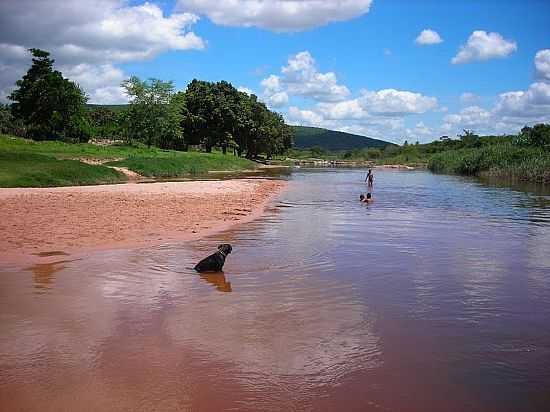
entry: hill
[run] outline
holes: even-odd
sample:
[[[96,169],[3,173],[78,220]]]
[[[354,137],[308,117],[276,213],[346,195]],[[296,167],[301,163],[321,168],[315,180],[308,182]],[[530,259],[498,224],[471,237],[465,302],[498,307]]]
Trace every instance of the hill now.
[[[292,126],[295,132],[294,147],[298,149],[304,149],[318,146],[324,149],[332,151],[337,151],[357,149],[369,147],[382,148],[392,143],[359,135],[336,131],[321,128],[300,126]]]

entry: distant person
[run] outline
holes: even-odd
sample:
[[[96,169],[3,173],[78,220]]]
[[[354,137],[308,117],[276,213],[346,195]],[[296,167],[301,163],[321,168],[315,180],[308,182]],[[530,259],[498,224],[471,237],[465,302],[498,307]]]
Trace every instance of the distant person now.
[[[369,169],[369,171],[367,175],[367,183],[370,190],[374,189],[373,188],[374,175],[373,174],[371,169]]]
[[[372,174],[372,169],[369,169],[367,174],[366,177],[365,182],[368,182],[370,177]]]
[[[360,201],[366,203],[372,203],[373,201],[373,199],[371,193],[367,193],[367,195],[366,196],[362,194],[360,196]]]

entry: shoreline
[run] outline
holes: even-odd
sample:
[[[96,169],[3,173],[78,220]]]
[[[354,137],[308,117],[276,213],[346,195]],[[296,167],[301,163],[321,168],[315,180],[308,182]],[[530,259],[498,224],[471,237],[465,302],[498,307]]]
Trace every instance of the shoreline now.
[[[79,255],[89,252],[114,249],[127,249],[160,245],[165,243],[189,241],[209,236],[226,230],[238,224],[249,222],[261,216],[269,202],[279,195],[287,185],[286,180],[256,179],[244,179],[180,182],[170,182],[41,188],[18,188],[0,189],[0,231],[3,235],[0,239],[0,263],[47,263],[48,258],[57,258],[61,255]]]

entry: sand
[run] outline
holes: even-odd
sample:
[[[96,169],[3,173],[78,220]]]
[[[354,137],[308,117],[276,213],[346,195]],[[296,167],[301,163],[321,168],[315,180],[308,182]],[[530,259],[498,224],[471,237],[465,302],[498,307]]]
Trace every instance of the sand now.
[[[200,238],[227,229],[235,224],[249,221],[261,215],[267,203],[280,192],[286,183],[279,180],[257,179],[237,179],[221,181],[165,182],[161,183],[129,184],[49,188],[26,188],[0,189],[0,263],[11,261],[32,261],[39,257],[59,252],[72,253],[84,250],[139,247]]]

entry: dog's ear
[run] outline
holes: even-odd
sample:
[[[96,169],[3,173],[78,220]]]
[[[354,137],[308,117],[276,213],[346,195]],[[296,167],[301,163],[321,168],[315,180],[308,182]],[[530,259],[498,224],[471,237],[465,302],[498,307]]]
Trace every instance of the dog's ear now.
[[[220,244],[218,247],[218,251],[219,250],[224,248],[224,244]]]

